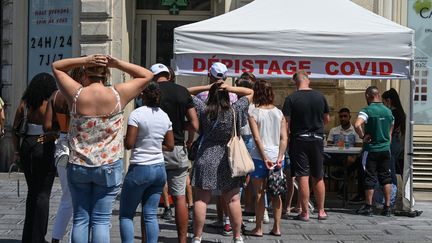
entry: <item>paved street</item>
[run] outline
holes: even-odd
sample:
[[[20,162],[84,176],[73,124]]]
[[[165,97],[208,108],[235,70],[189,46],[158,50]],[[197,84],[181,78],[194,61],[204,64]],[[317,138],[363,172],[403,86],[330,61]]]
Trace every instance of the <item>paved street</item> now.
[[[375,242],[432,242],[432,201],[419,200],[415,208],[424,211],[420,217],[414,218],[392,216],[391,218],[380,216],[369,217],[354,215],[354,209],[342,209],[340,201],[336,199],[327,203],[327,205],[336,205],[328,208],[330,218],[325,221],[318,221],[313,214],[309,223],[290,220],[282,220],[282,237],[275,237],[266,235],[262,238],[244,237],[246,242],[358,242],[362,241]],[[12,242],[20,242],[24,218],[26,188],[24,179],[20,179],[20,197],[17,196],[17,180],[10,181],[7,174],[0,174],[0,243]],[[160,220],[160,233],[159,242],[176,242],[176,234],[174,221],[168,221]],[[46,240],[51,238],[51,230],[61,193],[59,181],[56,179],[52,192],[49,228]],[[202,242],[230,242],[230,237],[222,236],[217,229],[206,227]],[[118,201],[116,201],[113,219],[112,218],[111,242],[120,242],[118,214]],[[214,222],[215,217],[214,205],[210,206],[208,217],[208,223]],[[139,230],[139,222],[138,217],[135,221],[136,231],[136,241],[140,243]],[[265,232],[270,231],[271,225],[265,225]],[[245,223],[249,229],[253,228],[253,223]],[[432,192],[422,196],[431,199]]]

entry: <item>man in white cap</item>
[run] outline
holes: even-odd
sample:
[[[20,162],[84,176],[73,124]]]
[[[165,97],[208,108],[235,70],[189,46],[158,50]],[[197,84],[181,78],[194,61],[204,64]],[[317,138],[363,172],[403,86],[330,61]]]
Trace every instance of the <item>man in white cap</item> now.
[[[170,193],[173,197],[175,206],[175,219],[177,228],[178,242],[182,243],[186,243],[187,239],[188,217],[188,210],[186,200],[186,179],[188,175],[189,160],[186,153],[185,144],[185,128],[196,132],[198,128],[198,117],[191,96],[186,88],[170,81],[170,73],[168,68],[163,64],[157,63],[150,68],[154,75],[154,81],[158,82],[161,92],[161,97],[160,106],[163,111],[167,113],[172,123],[175,142],[175,146],[173,152],[164,152],[165,163],[166,167],[168,188]],[[187,123],[184,119],[187,118]]]
[[[213,63],[208,72],[209,82],[209,84],[212,84],[220,80],[225,81],[227,77],[227,74],[228,70],[225,64],[224,64],[220,62],[217,62]],[[207,100],[208,94],[208,92],[202,92],[195,96],[203,101]],[[238,100],[237,95],[233,93],[229,93],[230,100],[231,104]]]

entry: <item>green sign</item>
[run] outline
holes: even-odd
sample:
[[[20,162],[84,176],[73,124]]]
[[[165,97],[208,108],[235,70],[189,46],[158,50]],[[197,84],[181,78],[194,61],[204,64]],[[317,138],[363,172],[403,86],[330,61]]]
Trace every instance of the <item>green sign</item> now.
[[[188,4],[188,0],[161,0],[161,5],[169,7],[170,14],[174,15],[178,15],[181,7],[186,7]]]

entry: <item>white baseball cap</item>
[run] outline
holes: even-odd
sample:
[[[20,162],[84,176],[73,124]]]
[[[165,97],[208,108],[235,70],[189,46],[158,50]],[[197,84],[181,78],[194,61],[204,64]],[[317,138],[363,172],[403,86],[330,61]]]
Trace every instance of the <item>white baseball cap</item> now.
[[[150,69],[154,75],[156,75],[162,72],[168,72],[169,74],[169,69],[163,64],[159,63],[155,63],[157,64],[152,65]]]
[[[226,74],[228,71],[228,70],[225,64],[218,62],[214,63],[213,63],[210,69],[210,73],[213,77],[218,79],[222,79],[226,78]]]

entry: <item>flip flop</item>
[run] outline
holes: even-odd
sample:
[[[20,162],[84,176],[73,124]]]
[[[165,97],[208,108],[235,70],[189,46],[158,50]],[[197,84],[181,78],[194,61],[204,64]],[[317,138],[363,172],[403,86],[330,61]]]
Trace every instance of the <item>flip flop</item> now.
[[[258,237],[263,237],[263,235],[261,235],[257,234],[252,231],[249,230],[245,230],[243,234],[247,236]]]
[[[302,213],[294,217],[295,220],[299,220],[301,221],[308,222],[309,220],[309,214],[302,214]]]
[[[318,218],[318,220],[327,220],[328,218],[328,217],[327,213],[325,213],[321,215],[319,213]]]
[[[272,231],[271,230],[268,234],[273,236],[277,236],[280,237],[281,236],[280,232],[279,234],[277,234]]]

